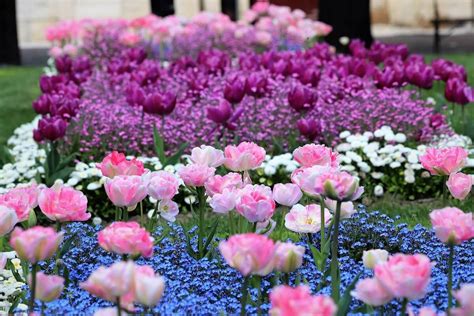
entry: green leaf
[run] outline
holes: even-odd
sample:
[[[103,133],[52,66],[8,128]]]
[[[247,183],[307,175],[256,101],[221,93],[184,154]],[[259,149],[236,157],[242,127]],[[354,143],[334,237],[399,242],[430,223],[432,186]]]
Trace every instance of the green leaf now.
[[[181,225],[182,228],[186,239],[186,246],[188,254],[192,256],[195,260],[197,256],[196,252],[193,249],[191,243],[191,239],[188,232],[184,226],[185,225]]]
[[[171,165],[175,165],[179,160],[182,156],[185,150],[188,146],[189,145],[186,141],[185,143],[181,144],[177,152],[171,156],[166,159],[164,164],[163,166]]]
[[[57,167],[57,170],[60,170],[66,167],[72,163],[76,156],[76,154],[75,153],[61,159]]]
[[[65,242],[63,244],[60,251],[59,258],[62,258],[74,245],[73,243],[76,237],[76,235],[74,235]]]
[[[153,132],[154,139],[154,143],[155,151],[161,163],[164,165],[166,158],[164,148],[164,142],[158,131],[156,127],[156,125],[154,125]]]
[[[51,145],[47,154],[46,165],[47,163],[48,171],[48,175],[50,175],[57,171],[57,168],[59,164],[60,160],[60,156],[55,144],[51,142]]]
[[[9,315],[14,315],[15,310],[18,306],[21,301],[23,300],[25,293],[26,292],[20,292],[15,298],[15,299],[9,309],[8,314]]]
[[[71,173],[76,169],[72,167],[67,167],[63,169],[61,169],[50,175],[49,179],[48,177],[48,182],[50,183],[47,183],[49,186],[54,184],[55,181],[59,179],[63,180],[63,181],[67,179]]]
[[[217,218],[214,223],[208,236],[207,237],[206,243],[204,244],[204,248],[205,252],[204,255],[205,257],[208,251],[209,251],[208,248],[209,244],[211,243],[214,238],[215,233],[216,233],[219,221],[219,218]]]
[[[360,271],[348,286],[345,291],[342,297],[339,301],[338,303],[337,316],[342,316],[347,315],[350,303],[352,299],[350,292],[354,289],[355,285],[361,276],[362,275],[362,271]]]
[[[1,147],[0,145],[0,167],[8,163],[13,163],[14,161],[14,159],[9,150],[6,146],[2,145]]]
[[[29,213],[28,222],[28,227],[32,227],[36,225],[37,221],[37,219],[34,209],[31,209]]]

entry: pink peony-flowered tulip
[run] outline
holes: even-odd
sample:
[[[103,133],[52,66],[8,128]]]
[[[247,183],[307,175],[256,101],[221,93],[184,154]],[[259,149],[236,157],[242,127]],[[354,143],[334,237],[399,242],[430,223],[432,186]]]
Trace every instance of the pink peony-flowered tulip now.
[[[253,223],[258,222],[264,222],[271,218],[275,210],[275,203],[272,197],[272,192],[269,187],[262,185],[247,185],[238,192],[239,197],[236,203],[236,211],[247,219],[248,221]]]
[[[214,194],[211,199],[210,203],[209,203],[214,212],[222,214],[226,214],[234,209],[238,198],[238,194],[235,190],[223,189],[225,190],[221,193]]]
[[[375,277],[390,294],[397,298],[406,298],[412,300],[419,299],[425,296],[428,285],[430,281],[432,264],[427,256],[420,254],[411,255],[401,254],[397,254],[390,257],[387,262],[376,265],[374,269]]]
[[[321,174],[328,172],[337,172],[337,170],[331,167],[317,165],[307,168],[300,168],[295,170],[292,174],[291,178],[292,182],[298,185],[304,193],[315,198],[319,198],[320,194],[316,192],[316,186],[315,188],[316,181]]]
[[[387,261],[389,256],[389,255],[388,251],[381,249],[370,249],[372,250],[363,251],[363,255],[362,258],[364,266],[369,269],[374,269],[377,264],[383,263]]]
[[[178,193],[179,183],[179,179],[174,175],[166,171],[160,171],[156,172],[152,172],[149,176],[148,189],[148,195],[157,200],[170,200]]]
[[[264,276],[270,273],[273,269],[273,259],[275,251],[275,245],[272,240],[265,236],[252,233],[232,235],[227,241],[221,241],[219,244],[219,249],[222,255],[229,266],[238,270],[243,276],[254,275]]]
[[[9,233],[10,233],[18,222],[18,218],[16,213],[15,210],[6,206],[0,205],[0,238]]]
[[[32,184],[25,187],[17,187],[11,190],[4,194],[0,195],[0,205],[2,205],[14,209],[17,215],[19,223],[20,222],[27,220],[29,216],[31,210],[35,208],[38,204],[38,197],[39,189],[36,184]]]
[[[87,213],[87,198],[82,192],[60,184],[56,184],[49,188],[45,188],[39,193],[38,200],[39,206],[43,214],[50,219],[54,221],[64,222],[73,221],[86,221],[91,217],[91,213]]]
[[[297,204],[291,208],[290,212],[286,214],[285,219],[285,227],[290,230],[299,233],[318,233],[321,229],[321,209],[319,205],[315,204],[310,204],[305,206]],[[326,208],[324,211],[325,219],[325,227],[330,223],[332,216]]]
[[[270,294],[270,298],[271,308],[269,312],[270,316],[303,316],[307,315],[330,316],[336,315],[337,310],[337,306],[331,298],[321,295],[317,295],[315,296],[311,295],[309,287],[303,285],[295,288],[284,285],[273,288]]]
[[[254,143],[250,142],[241,142],[238,146],[230,145],[226,146],[224,151],[224,155],[226,159],[224,164],[227,169],[234,171],[245,171],[254,169],[260,166],[265,158],[266,153],[264,149]]]
[[[294,150],[293,155],[294,159],[303,167],[311,167],[316,165],[323,166],[338,167],[337,153],[334,152],[329,148],[323,145],[307,144]]]
[[[38,272],[36,275],[36,281],[35,294],[35,298],[43,302],[50,302],[58,298],[63,290],[64,286],[64,278],[56,275],[47,275],[42,272]],[[29,286],[31,286],[31,276],[29,274],[28,281]]]
[[[366,278],[368,279],[359,280],[356,285],[354,290],[351,292],[351,296],[357,299],[362,301],[367,304],[373,306],[381,306],[386,304],[394,298],[392,294],[386,290],[376,278]]]
[[[137,222],[114,222],[102,230],[98,234],[98,242],[101,247],[108,251],[122,255],[126,254],[132,256],[141,255],[144,257],[150,257],[153,253],[153,239],[148,231],[140,226]]]
[[[451,173],[446,184],[449,190],[453,197],[460,200],[464,200],[469,194],[471,190],[473,183],[472,176],[470,175],[459,172]]]
[[[353,202],[349,201],[347,202],[342,202],[341,205],[341,211],[340,216],[341,214],[341,219],[345,219],[350,218],[357,212],[357,209],[355,209]],[[336,210],[337,205],[337,201],[332,200],[326,198],[324,201],[326,207],[334,213]]]
[[[137,204],[143,200],[147,195],[147,191],[148,181],[142,176],[130,176],[123,175],[117,176],[111,179],[107,179],[104,186],[107,195],[114,205],[120,207],[126,207],[130,210],[135,209]]]
[[[316,177],[314,188],[315,192],[328,198],[333,200],[340,201],[352,201],[357,199],[361,196],[364,191],[363,187],[359,187],[359,179],[353,176],[347,172],[341,171],[334,172],[325,172]]]
[[[442,209],[432,211],[430,214],[430,219],[436,235],[442,242],[447,243],[461,244],[461,243],[474,237],[474,228],[473,213],[465,213],[460,209],[453,207],[447,207]]]
[[[46,227],[36,226],[26,230],[16,227],[11,234],[10,243],[11,247],[16,251],[20,259],[29,261],[29,262],[34,264],[40,261],[51,258],[57,250],[63,238],[63,233],[57,233],[52,227]]]
[[[140,176],[144,174],[145,170],[142,162],[135,159],[127,160],[124,154],[115,151],[105,157],[102,162],[96,165],[98,169],[100,169],[104,177],[113,178],[119,175],[133,175]]]
[[[300,189],[296,184],[290,183],[283,184],[281,183],[276,183],[273,188],[273,199],[278,203],[285,206],[290,207],[294,205],[299,202],[302,197],[302,193]]]
[[[190,158],[193,163],[197,165],[202,165],[204,166],[216,168],[222,165],[225,161],[224,153],[220,150],[217,149],[211,146],[202,145],[201,147],[196,147],[192,149]]]
[[[165,288],[165,281],[163,277],[154,273],[152,269],[151,274],[147,272],[142,274],[143,268],[147,266],[136,268],[134,279],[134,297],[137,302],[146,306],[152,307],[157,305],[163,295]]]
[[[454,292],[453,295],[459,303],[459,307],[451,310],[452,315],[457,316],[470,316],[474,315],[474,284],[462,284],[459,290]]]
[[[427,149],[425,154],[420,156],[419,159],[423,167],[427,170],[433,175],[448,175],[454,172],[458,171],[466,164],[468,153],[464,148],[460,147],[449,147],[439,149],[435,148],[431,148]]]
[[[211,197],[215,194],[222,193],[226,189],[232,190],[241,188],[243,185],[242,177],[240,174],[231,172],[223,176],[219,175],[215,175],[211,177],[206,181],[205,186],[207,195]]]
[[[276,244],[274,258],[274,269],[281,272],[288,273],[293,272],[301,266],[303,262],[303,258],[305,251],[305,247],[296,245],[290,242],[277,242]]]
[[[178,171],[178,174],[185,184],[185,185],[195,187],[203,187],[207,180],[213,176],[215,172],[215,168],[209,167],[202,165],[193,164],[189,164],[180,168]]]

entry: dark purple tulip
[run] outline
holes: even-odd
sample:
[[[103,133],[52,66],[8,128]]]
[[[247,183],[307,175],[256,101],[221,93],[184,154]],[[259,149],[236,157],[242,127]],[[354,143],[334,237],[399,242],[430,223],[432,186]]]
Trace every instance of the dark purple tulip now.
[[[260,97],[264,95],[266,91],[267,87],[268,81],[266,76],[260,73],[256,72],[252,72],[247,78],[246,83],[246,93],[248,94],[256,97]]]
[[[224,98],[228,101],[232,103],[238,103],[242,100],[245,95],[246,87],[246,78],[241,75],[235,74],[231,76],[228,79],[224,88]]]
[[[405,61],[406,65],[408,65],[414,63],[425,64],[425,60],[423,55],[419,54],[411,54],[411,55],[407,57]]]
[[[278,61],[271,64],[270,69],[273,73],[283,75],[285,76],[289,74],[290,65],[289,62],[283,59],[278,60]]]
[[[434,73],[433,69],[429,66],[423,63],[419,62],[412,62],[408,63],[405,69],[405,74],[408,82],[418,87],[425,89],[431,89],[433,85],[434,77]]]
[[[445,124],[445,116],[439,113],[435,113],[430,116],[429,121],[430,126],[434,129],[436,129],[441,126]]]
[[[50,109],[51,101],[49,96],[45,94],[41,95],[32,103],[32,106],[36,113],[44,115],[49,113],[50,111]]]
[[[349,64],[349,71],[350,73],[359,77],[365,77],[366,75],[370,75],[372,72],[372,64],[367,63],[364,59],[361,59],[353,58]]]
[[[401,87],[404,83],[404,70],[402,66],[398,64],[394,64],[390,67],[386,67],[382,70],[376,70],[374,74],[374,79],[378,88],[382,88],[387,87],[389,88],[394,87]]]
[[[442,79],[440,80],[446,81],[449,79],[449,75],[451,71],[453,64],[452,62],[441,58],[432,61],[432,67],[435,74],[435,78],[438,79]]]
[[[38,139],[48,139],[46,140],[54,141],[60,138],[64,137],[66,131],[67,125],[66,121],[58,117],[48,117],[50,118],[43,117],[38,123],[38,131],[33,133],[37,140]]]
[[[225,99],[221,99],[218,106],[214,107],[208,107],[207,110],[207,117],[211,120],[219,124],[223,124],[227,122],[230,118],[232,114],[232,107],[230,103],[226,100]]]
[[[465,105],[471,102],[474,102],[474,93],[473,88],[469,86],[466,84],[457,91],[456,102],[457,103],[461,105]]]
[[[72,65],[72,59],[67,55],[63,55],[55,59],[55,66],[58,72],[61,73],[68,73],[71,71]]]
[[[448,101],[457,103],[461,99],[460,95],[463,94],[462,89],[463,91],[466,86],[465,82],[460,79],[456,77],[450,79],[446,82],[445,91],[445,97]]]
[[[75,72],[82,72],[91,70],[92,66],[89,60],[86,56],[82,56],[73,60],[72,65],[72,70]]]
[[[67,78],[65,76],[61,75],[56,75],[52,76],[42,75],[40,78],[39,82],[40,88],[43,93],[48,93],[52,92],[56,90],[58,85],[66,82]]]
[[[125,52],[125,56],[127,57],[129,61],[136,62],[134,63],[139,64],[141,63],[146,59],[147,55],[146,51],[142,48],[130,48]]]
[[[307,138],[308,140],[313,141],[321,132],[321,128],[320,123],[316,121],[313,119],[301,119],[297,121],[297,126],[299,131],[301,135]]]
[[[314,107],[316,99],[314,93],[308,88],[304,86],[300,85],[294,85],[291,89],[288,94],[288,102],[291,107],[297,111],[302,111],[311,109]]]
[[[204,67],[208,72],[212,73],[216,73],[221,71],[230,63],[228,55],[223,52],[216,50],[212,50],[208,51],[202,52],[198,55],[197,63]]]
[[[67,97],[63,96],[59,96],[52,99],[51,106],[51,112],[52,116],[57,116],[62,118],[67,121],[76,115],[78,109],[79,103],[79,99],[71,99]]]
[[[365,48],[365,44],[361,40],[355,39],[356,40],[352,40],[349,45],[349,49],[351,53],[354,57],[361,58],[366,58],[367,54],[367,49]]]
[[[144,104],[145,99],[145,95],[144,91],[140,87],[135,84],[131,84],[125,89],[126,99],[127,103],[132,106],[143,106]]]
[[[33,138],[37,143],[38,141],[38,143],[43,141],[44,139],[39,129],[34,129],[33,132]]]
[[[314,87],[317,87],[319,83],[321,74],[321,71],[312,67],[305,67],[300,73],[299,79],[302,84],[309,84]]]
[[[143,109],[145,113],[161,115],[167,115],[171,113],[174,109],[176,105],[176,95],[169,93],[165,93],[164,95],[157,93],[152,93],[147,95],[144,102]]]
[[[458,78],[461,80],[465,82],[467,82],[467,73],[464,66],[461,65],[453,64],[451,68],[449,70],[448,79],[453,78]]]

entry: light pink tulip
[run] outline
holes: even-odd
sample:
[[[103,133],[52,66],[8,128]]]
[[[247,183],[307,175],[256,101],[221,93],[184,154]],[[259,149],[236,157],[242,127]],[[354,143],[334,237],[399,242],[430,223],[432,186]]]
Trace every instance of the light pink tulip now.
[[[179,213],[179,207],[177,203],[171,200],[161,200],[158,205],[158,207],[159,215],[166,220],[170,222],[175,222],[176,218],[176,217]]]
[[[363,187],[359,187],[359,179],[346,172],[342,171],[337,171],[335,172],[325,172],[316,177],[314,188],[315,192],[328,198],[333,200],[340,201],[352,201],[357,199],[361,196],[364,191]]]
[[[0,253],[0,274],[3,271],[7,263],[7,259],[8,259],[6,254],[2,253]]]
[[[466,174],[459,172],[455,173],[451,173],[448,180],[446,184],[449,190],[453,197],[460,200],[464,200],[469,194],[473,185],[473,181],[471,175]]]
[[[215,172],[215,168],[194,164],[189,164],[179,169],[178,174],[187,186],[198,187],[203,187],[207,180],[213,176]]]
[[[302,193],[300,189],[296,184],[290,183],[283,184],[281,183],[276,183],[273,188],[273,198],[278,204],[290,207],[296,204],[302,197]]]
[[[312,296],[309,287],[301,285],[295,288],[284,285],[273,288],[270,294],[270,298],[271,308],[269,312],[270,316],[302,316],[307,315],[330,316],[336,315],[337,310],[337,306],[331,298],[322,295]]]
[[[296,184],[300,187],[302,191],[311,196],[315,198],[319,198],[320,194],[316,192],[316,186],[315,188],[316,181],[321,174],[328,172],[337,172],[337,169],[331,168],[333,167],[321,166],[316,165],[308,168],[300,168],[295,170],[292,174],[292,182]]]
[[[63,233],[57,233],[52,227],[47,227],[35,226],[35,227],[24,230],[18,227],[14,229],[11,235],[10,242],[11,247],[17,252],[19,258],[26,260],[33,264],[43,260],[51,258],[57,250],[63,238]]]
[[[36,280],[35,295],[37,299],[43,302],[50,302],[58,298],[63,290],[64,286],[64,278],[56,275],[47,275],[42,272],[38,272],[36,275]],[[31,275],[28,276],[28,283],[31,287]]]
[[[474,284],[463,284],[458,291],[454,292],[453,294],[460,306],[457,308],[451,310],[452,315],[457,316],[470,316],[474,315]]]
[[[113,252],[122,255],[133,255],[131,256],[141,255],[144,257],[150,257],[153,253],[153,239],[147,230],[143,228],[136,222],[114,222],[98,233],[98,242],[101,247],[110,252]]]
[[[226,241],[221,241],[219,245],[219,249],[222,255],[229,266],[238,270],[243,276],[254,275],[264,276],[270,273],[273,268],[273,260],[275,249],[275,245],[272,240],[265,236],[252,233],[233,235]]]
[[[271,218],[275,210],[275,203],[272,197],[272,192],[270,188],[266,186],[262,185],[247,185],[238,192],[239,196],[236,205],[236,211],[243,216],[249,221],[253,223],[258,222],[262,222],[266,221]]]
[[[419,159],[423,167],[427,170],[433,175],[448,175],[454,172],[458,171],[466,164],[468,153],[464,148],[460,147],[449,147],[439,149],[435,148],[431,148],[427,149],[425,154],[420,156]]]
[[[215,148],[211,146],[202,145],[201,147],[196,147],[192,149],[190,158],[193,163],[197,165],[204,165],[204,166],[216,168],[222,165],[225,161],[224,155],[222,151]]]
[[[174,175],[166,171],[160,171],[156,172],[152,172],[149,176],[148,189],[148,195],[157,200],[170,200],[178,193],[179,183],[179,179]]]
[[[53,46],[48,52],[49,56],[56,59],[56,58],[60,57],[63,53],[63,49],[57,46]]]
[[[30,211],[35,208],[38,204],[38,197],[39,189],[36,184],[32,184],[25,187],[17,187],[11,190],[4,194],[0,195],[0,205],[6,206],[15,210],[19,222],[27,220],[29,216]]]
[[[285,227],[290,230],[299,233],[316,233],[320,231],[321,227],[321,209],[319,205],[315,204],[310,204],[305,206],[297,204],[291,208],[290,212],[286,214],[285,219]],[[330,223],[332,216],[326,208],[324,211],[325,219],[325,227]]]
[[[219,193],[223,193],[224,189],[232,190],[241,188],[243,186],[242,177],[239,173],[229,173],[223,176],[217,175],[212,176],[206,181],[205,186],[207,195],[211,197],[215,194]]]
[[[152,274],[146,273],[141,273],[141,267],[136,269],[135,273],[134,282],[134,293],[135,301],[141,304],[151,307],[156,306],[160,300],[163,295],[165,288],[165,282],[164,278],[157,274],[157,276],[151,269]]]
[[[142,162],[135,159],[127,160],[124,154],[115,151],[105,157],[102,162],[96,165],[98,169],[100,169],[103,175],[107,177],[112,178],[119,175],[133,175],[140,176],[144,174],[145,170]]]
[[[351,296],[357,299],[362,301],[367,304],[373,306],[381,306],[386,304],[394,298],[392,294],[386,290],[376,278],[369,278],[358,281],[353,291],[351,291]]]
[[[432,264],[427,256],[420,254],[411,255],[397,254],[390,257],[387,262],[376,265],[374,269],[375,276],[385,289],[392,295],[397,298],[406,298],[412,300],[419,299],[425,296],[428,284],[429,284],[430,280]]]
[[[461,244],[461,243],[474,237],[474,228],[473,213],[465,213],[460,209],[453,207],[447,207],[442,209],[432,211],[430,214],[430,219],[436,235],[442,242],[447,243]]]
[[[227,169],[234,171],[245,171],[253,169],[259,167],[265,158],[266,153],[264,149],[254,143],[250,142],[242,142],[237,146],[229,145],[225,148],[224,153],[226,160],[224,164]]]
[[[290,242],[277,242],[276,244],[274,258],[274,270],[286,273],[293,272],[301,266],[303,262],[303,258],[305,251],[305,247],[296,245]]]
[[[223,193],[218,193],[213,195],[210,202],[210,205],[214,212],[222,214],[226,214],[234,209],[238,198],[238,193],[234,191],[228,189],[224,189]]]
[[[374,269],[377,264],[385,263],[388,259],[389,254],[388,251],[381,249],[370,249],[372,250],[363,251],[363,256],[362,258],[364,266],[369,269]]]
[[[74,57],[78,54],[78,50],[77,46],[76,46],[72,44],[66,44],[63,48],[64,53],[72,57]]]
[[[9,207],[0,205],[0,238],[9,233],[10,233],[18,222],[18,218],[16,213],[14,209],[10,208]]]
[[[357,211],[354,206],[353,202],[347,201],[349,202],[342,202],[341,205],[341,219],[347,219],[352,217]],[[334,213],[336,212],[337,203],[338,202],[327,198],[324,201],[326,207]]]
[[[82,192],[60,184],[56,184],[50,188],[44,188],[39,195],[38,200],[40,209],[46,217],[54,221],[64,222],[75,221],[86,221],[91,217],[91,213],[87,213],[87,198]]]
[[[126,207],[130,210],[133,210],[139,202],[143,200],[147,195],[147,187],[148,183],[144,177],[140,176],[130,176],[122,175],[120,176],[116,176],[111,179],[107,179],[104,186],[107,195],[114,205],[120,207]]]
[[[338,167],[337,153],[334,152],[329,148],[323,145],[308,144],[294,150],[293,155],[295,160],[303,167],[311,167],[317,165],[321,166]]]

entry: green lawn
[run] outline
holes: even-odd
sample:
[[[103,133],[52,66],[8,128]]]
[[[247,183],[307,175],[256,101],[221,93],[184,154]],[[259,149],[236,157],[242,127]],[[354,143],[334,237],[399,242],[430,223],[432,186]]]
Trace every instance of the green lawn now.
[[[17,126],[23,123],[31,121],[35,114],[31,107],[32,102],[40,93],[38,82],[39,77],[42,72],[42,68],[38,67],[0,67],[0,145],[4,144]]]

